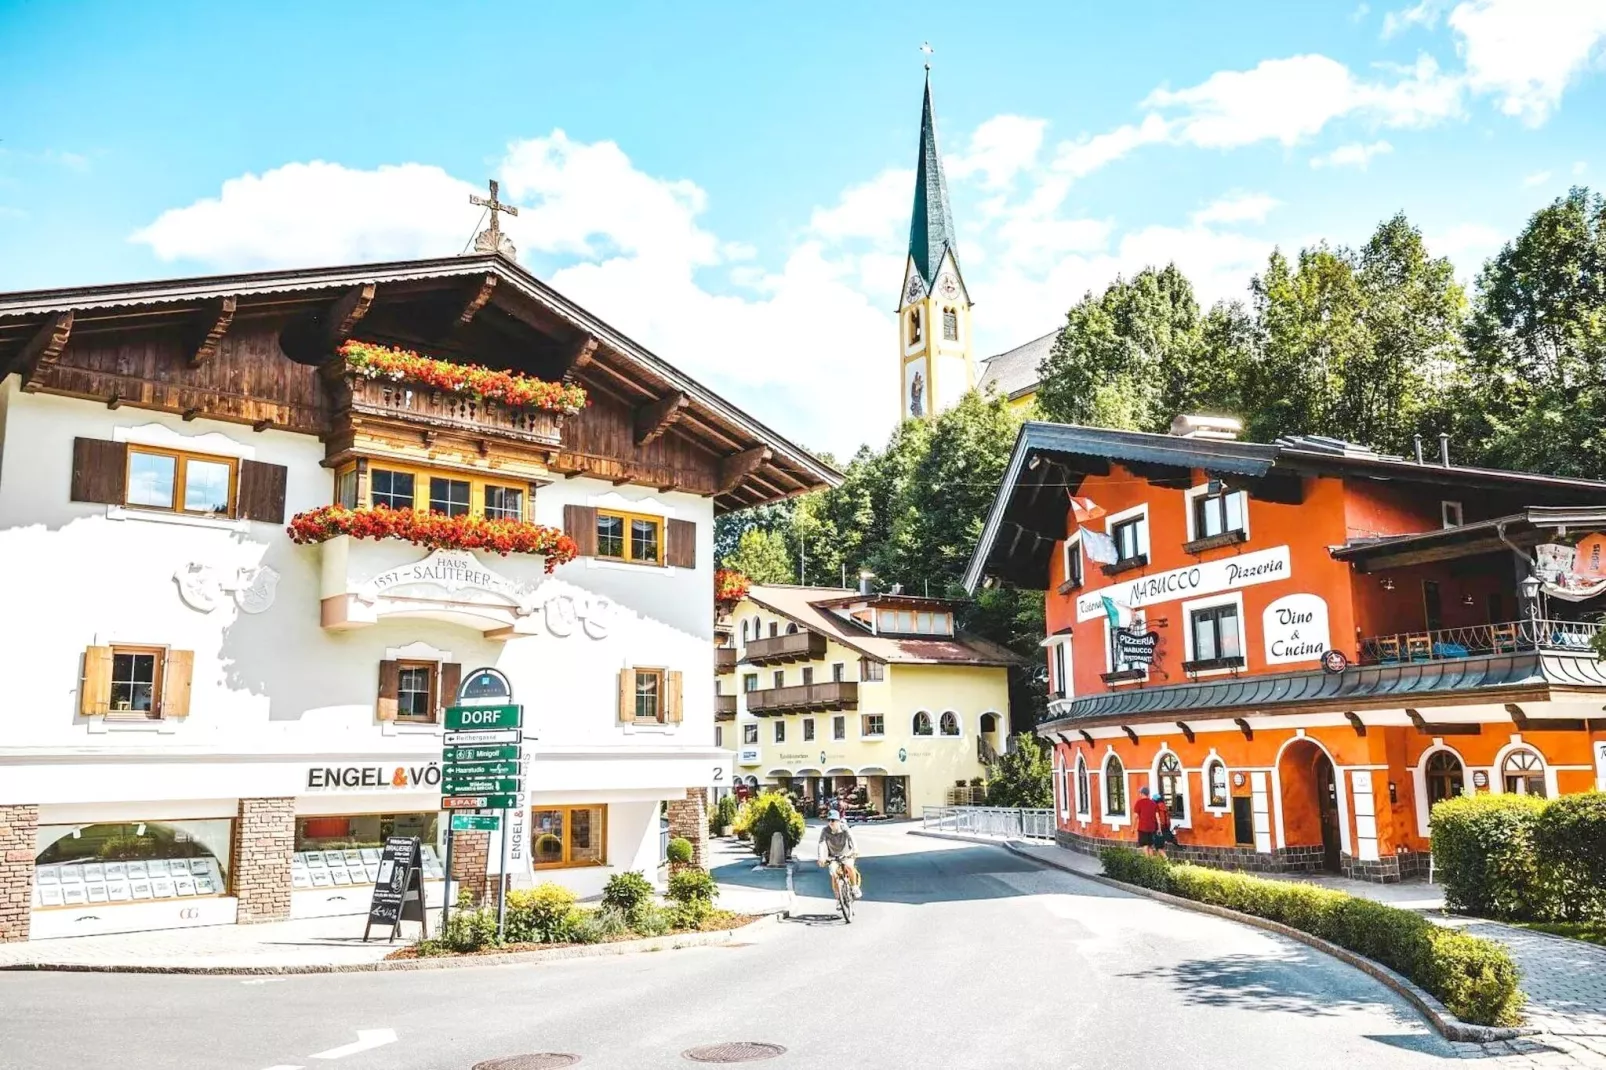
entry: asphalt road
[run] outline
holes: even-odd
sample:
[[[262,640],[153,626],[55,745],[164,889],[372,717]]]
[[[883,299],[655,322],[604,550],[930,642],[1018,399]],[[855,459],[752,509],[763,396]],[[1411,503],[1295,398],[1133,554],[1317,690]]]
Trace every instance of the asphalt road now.
[[[484,1059],[539,1052],[577,1053],[585,1070],[694,1067],[679,1053],[696,1044],[745,1040],[782,1044],[788,1052],[754,1067],[913,1068],[1229,1068],[1442,1066],[1457,1054],[1403,1002],[1371,978],[1292,941],[1112,890],[992,848],[907,835],[901,826],[861,831],[866,892],[851,927],[837,920],[826,876],[809,862],[798,868],[795,918],[732,946],[526,966],[260,979],[29,973],[0,974],[0,1067],[19,1068],[105,1067],[109,1070],[468,1070]],[[341,1055],[362,1040],[379,1046]]]

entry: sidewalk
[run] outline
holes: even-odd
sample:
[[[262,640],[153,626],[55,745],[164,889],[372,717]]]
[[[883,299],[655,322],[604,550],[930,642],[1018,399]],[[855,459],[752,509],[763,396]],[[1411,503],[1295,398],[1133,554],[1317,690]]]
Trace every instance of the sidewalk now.
[[[1417,910],[1438,924],[1462,929],[1505,944],[1522,972],[1522,989],[1528,998],[1527,1015],[1530,1023],[1550,1034],[1568,1038],[1587,1051],[1606,1056],[1606,948],[1535,932],[1489,920],[1445,914],[1442,887],[1422,883],[1378,884],[1341,878],[1336,876],[1268,875],[1279,880],[1306,881],[1398,907]],[[1057,846],[1008,840],[1010,849],[1059,869],[1092,877],[1103,873],[1098,858]]]
[[[314,971],[379,963],[390,952],[417,939],[418,926],[411,922],[403,924],[403,937],[392,944],[377,933],[366,945],[362,940],[365,914],[245,925],[229,925],[0,944],[0,970],[23,968],[161,971],[202,969],[239,972]],[[713,841],[714,853],[709,863],[721,890],[716,904],[725,909],[752,914],[780,913],[789,908],[787,870],[751,870],[756,860],[746,849],[739,851],[721,841]],[[439,909],[430,910],[430,933],[438,933]]]

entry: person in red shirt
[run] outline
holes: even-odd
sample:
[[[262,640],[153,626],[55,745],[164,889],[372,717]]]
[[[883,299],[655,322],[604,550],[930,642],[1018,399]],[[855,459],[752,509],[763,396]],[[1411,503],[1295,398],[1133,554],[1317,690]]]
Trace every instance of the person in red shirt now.
[[[1159,839],[1159,804],[1152,798],[1149,787],[1143,787],[1140,791],[1140,796],[1134,805],[1138,839],[1138,845],[1145,854],[1153,855],[1155,847],[1161,846]]]
[[[1156,800],[1156,831],[1153,845],[1155,850],[1162,858],[1166,857],[1166,843],[1175,841],[1171,823],[1171,814],[1169,804],[1165,796],[1161,795]]]

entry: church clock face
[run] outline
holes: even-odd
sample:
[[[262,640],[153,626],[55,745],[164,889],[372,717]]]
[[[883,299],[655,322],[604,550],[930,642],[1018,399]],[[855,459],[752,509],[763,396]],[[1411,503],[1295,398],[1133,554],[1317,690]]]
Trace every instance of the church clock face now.
[[[958,295],[959,289],[955,278],[949,274],[944,274],[939,282],[938,287],[941,294],[946,298],[952,299]]]
[[[917,300],[922,295],[922,284],[918,275],[911,274],[906,289],[906,300],[910,302]]]

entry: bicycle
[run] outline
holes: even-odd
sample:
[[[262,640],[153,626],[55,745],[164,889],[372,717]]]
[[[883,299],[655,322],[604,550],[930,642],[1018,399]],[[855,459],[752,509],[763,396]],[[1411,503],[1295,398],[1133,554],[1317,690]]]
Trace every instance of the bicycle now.
[[[852,924],[854,893],[854,883],[845,876],[843,862],[834,858],[830,863],[829,871],[836,894],[837,905],[846,924]]]

